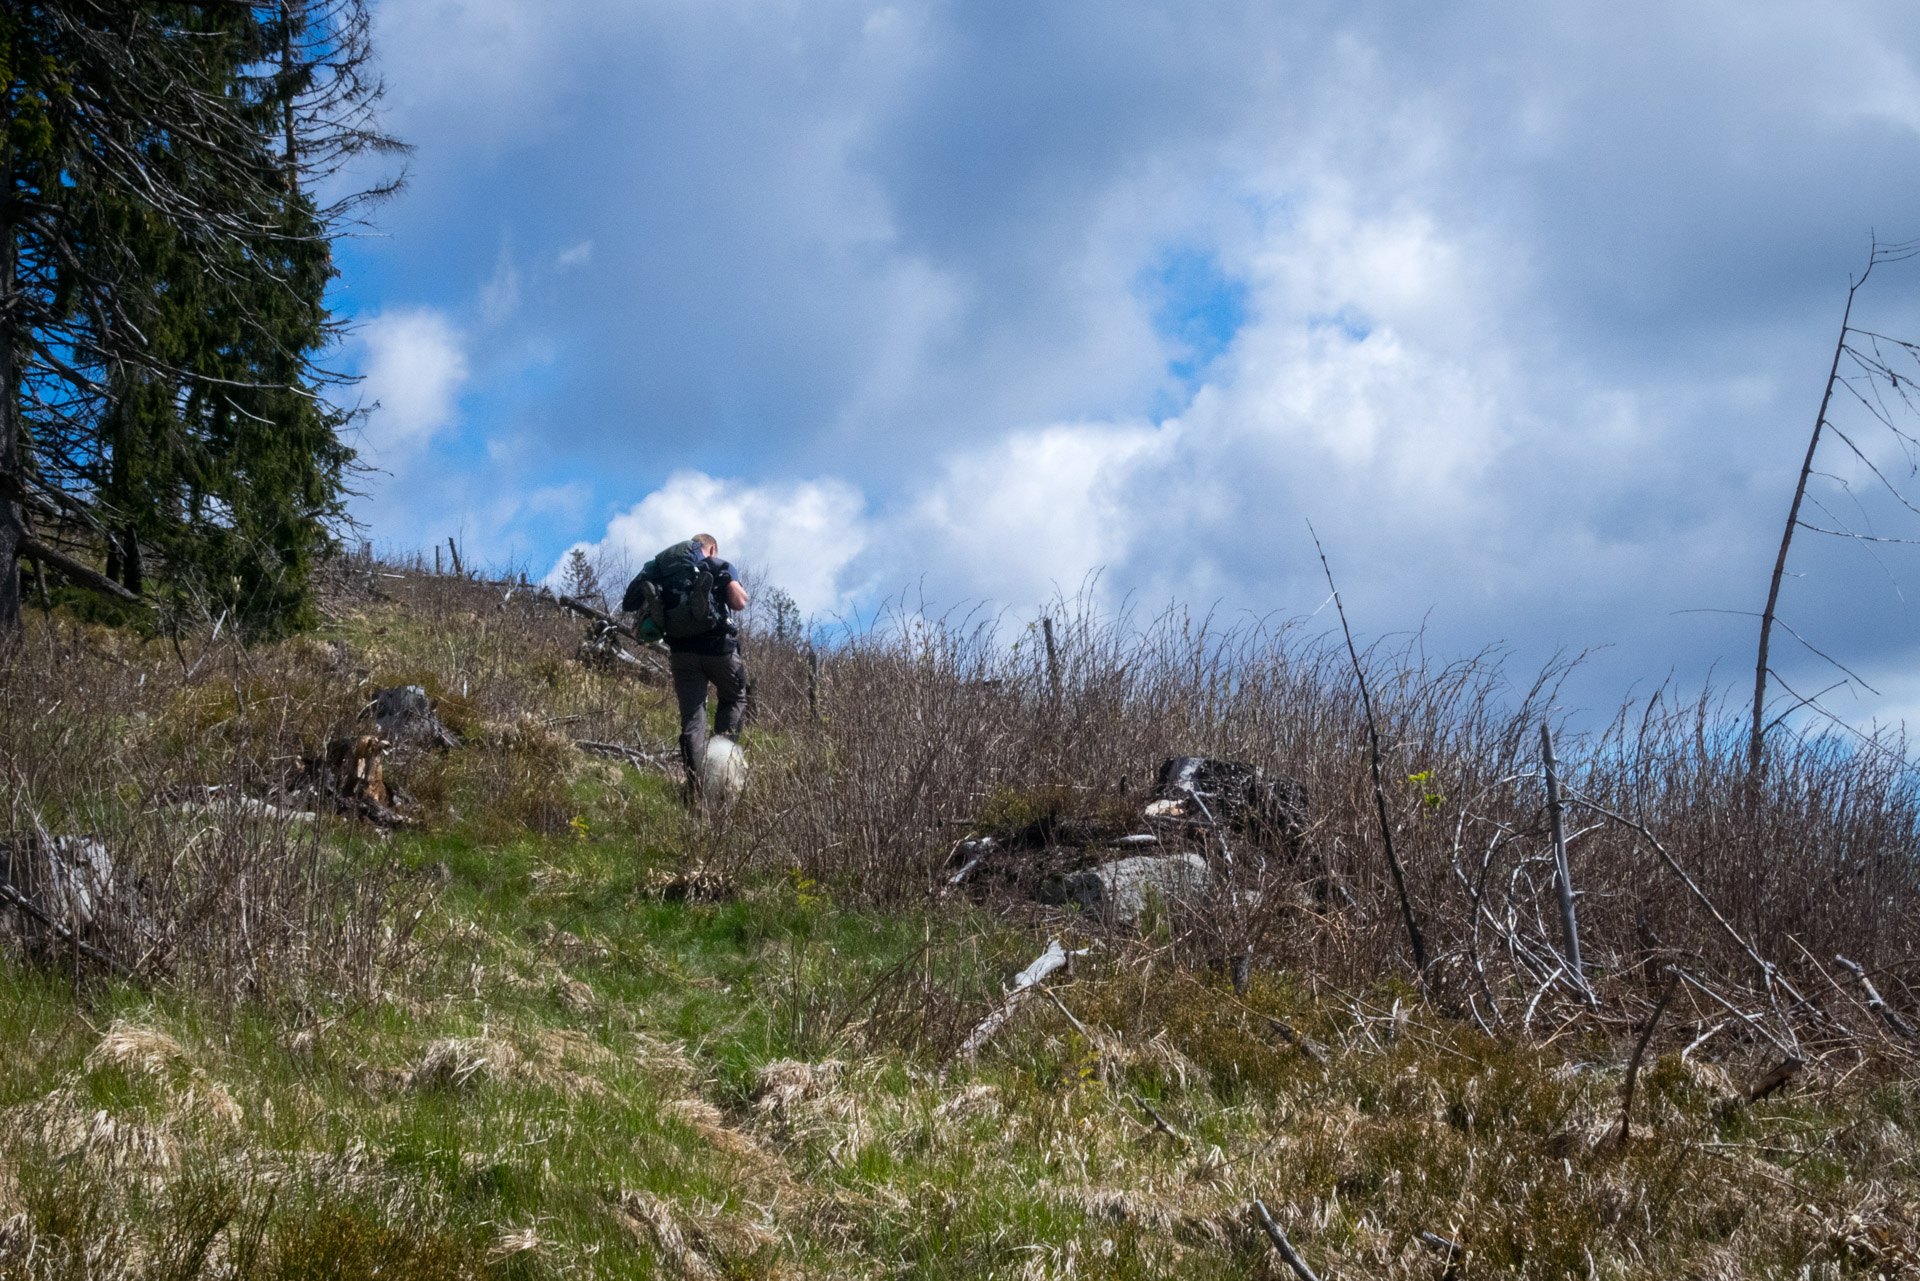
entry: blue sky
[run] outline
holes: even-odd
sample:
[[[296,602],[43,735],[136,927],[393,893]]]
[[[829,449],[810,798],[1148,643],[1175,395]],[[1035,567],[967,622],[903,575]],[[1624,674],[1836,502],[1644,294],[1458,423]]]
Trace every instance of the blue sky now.
[[[1920,10],[1898,4],[917,3],[594,0],[379,0],[376,19],[392,130],[415,146],[408,187],[343,254],[339,305],[361,323],[341,359],[365,376],[367,493],[355,509],[380,544],[417,547],[459,533],[472,557],[548,570],[575,544],[613,563],[702,528],[817,613],[855,609],[910,585],[936,604],[988,600],[1022,612],[1098,570],[1101,597],[1288,616],[1312,613],[1326,595],[1304,521],[1321,530],[1354,618],[1369,636],[1426,627],[1430,654],[1509,645],[1523,666],[1559,650],[1597,650],[1579,698],[1603,707],[1629,687],[1751,667],[1752,620],[1760,602],[1846,290],[1870,237],[1920,237]],[[1796,554],[1783,615],[1874,685],[1835,703],[1856,720],[1920,715],[1913,547],[1807,542]],[[1920,518],[1873,497],[1866,468],[1834,452],[1824,493],[1884,534],[1920,538]],[[1864,320],[1920,335],[1920,262],[1878,274],[1862,297]],[[1812,656],[1784,640],[1783,675],[1823,685]],[[1906,455],[1886,444],[1873,458],[1905,476]]]

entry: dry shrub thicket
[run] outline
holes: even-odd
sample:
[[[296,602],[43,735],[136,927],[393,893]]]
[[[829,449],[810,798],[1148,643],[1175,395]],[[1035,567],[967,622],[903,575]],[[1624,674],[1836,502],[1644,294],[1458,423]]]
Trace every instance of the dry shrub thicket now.
[[[31,890],[52,881],[58,920],[49,925],[8,909],[6,926],[53,964],[97,962],[140,978],[167,976],[227,995],[302,1000],[316,991],[367,993],[406,949],[418,893],[374,862],[344,862],[325,846],[313,824],[237,798],[259,796],[268,770],[280,771],[326,736],[326,727],[354,719],[350,693],[314,680],[297,660],[298,643],[267,652],[210,636],[183,644],[177,663],[129,662],[137,642],[102,629],[48,626],[0,660],[0,757],[7,770],[5,834],[11,879]]]
[[[1436,664],[1418,647],[1377,644],[1362,656],[1383,746],[1393,838],[1432,961],[1421,984],[1438,1005],[1507,1030],[1586,1003],[1564,966],[1539,748],[1542,719],[1556,723],[1571,867],[1589,981],[1605,1008],[1645,1014],[1672,968],[1730,1000],[1785,1046],[1884,1032],[1835,954],[1862,964],[1894,1005],[1912,1009],[1920,859],[1920,794],[1902,742],[1777,732],[1763,778],[1748,775],[1740,725],[1708,694],[1680,701],[1666,688],[1624,705],[1604,729],[1575,735],[1557,722],[1555,695],[1572,665],[1561,661],[1516,686],[1497,652]],[[1246,761],[1308,789],[1311,821],[1290,840],[1194,831],[1226,888],[1171,923],[1190,958],[1213,962],[1251,949],[1257,965],[1297,967],[1342,985],[1412,974],[1407,933],[1383,853],[1358,686],[1341,638],[1256,621],[1227,627],[1176,611],[1145,622],[1100,616],[1083,601],[1055,603],[1053,657],[1038,625],[1005,642],[1001,618],[932,619],[905,611],[812,652],[801,639],[750,638],[758,727],[785,740],[762,764],[749,797],[713,835],[711,855],[786,864],[869,902],[901,902],[944,892],[949,851],[1008,811],[1114,830],[1113,814],[1137,813],[1162,757],[1199,754]]]
[[[1260,836],[1193,828],[1186,842],[1215,866],[1216,893],[1145,922],[1194,964],[1242,955],[1345,985],[1416,976],[1377,821],[1358,686],[1343,645],[1296,624],[1102,616],[1086,599],[1054,602],[1052,635],[983,615],[940,619],[906,609],[813,643],[788,618],[747,632],[755,777],[743,800],[693,837],[704,874],[795,869],[845,899],[885,906],[953,894],[947,860],[961,838],[1019,827],[1086,845],[1082,861],[1111,856],[1099,840],[1133,830],[1160,761],[1171,754],[1235,758],[1305,786],[1311,813],[1303,831]],[[487,796],[487,813],[540,832],[564,827],[575,739],[664,747],[671,714],[632,671],[582,674],[579,621],[524,585],[478,582],[357,556],[330,566],[324,607],[339,617],[393,602],[407,641],[383,653],[380,626],[363,652],[309,638],[251,647],[215,626],[174,642],[54,622],[6,657],[0,716],[11,849],[32,849],[43,833],[86,833],[111,851],[118,892],[81,933],[129,969],[190,976],[236,995],[286,990],[370,991],[403,956],[428,887],[378,858],[331,854],[313,825],[226,803],[227,796],[274,797],[334,737],[366,731],[366,699],[379,685],[422,683],[459,735],[491,750],[415,760],[405,774],[421,818],[448,813],[462,787]],[[1729,1000],[1787,1046],[1882,1030],[1836,953],[1861,964],[1895,1006],[1912,1010],[1920,796],[1901,743],[1778,733],[1763,778],[1747,774],[1738,724],[1709,695],[1679,701],[1664,687],[1592,733],[1557,731],[1587,976],[1604,1009],[1644,1014],[1672,968]],[[1587,1002],[1563,964],[1537,738],[1571,665],[1559,662],[1517,685],[1497,652],[1436,664],[1415,643],[1363,655],[1383,745],[1394,840],[1432,961],[1419,986],[1440,1007],[1498,1029],[1528,1028]]]
[[[636,719],[630,682],[577,677],[578,626],[521,590],[420,574],[354,557],[329,567],[322,608],[338,617],[397,602],[404,606],[389,649],[384,625],[365,649],[305,637],[250,645],[216,619],[157,638],[36,615],[23,642],[0,657],[0,766],[5,772],[5,814],[0,819],[0,880],[20,884],[54,919],[41,921],[12,905],[0,907],[0,931],[54,965],[176,981],[225,996],[331,1005],[371,996],[408,958],[433,885],[399,870],[377,845],[301,813],[313,800],[303,792],[330,742],[371,732],[367,701],[377,687],[418,682],[430,692],[445,723],[491,749],[459,758],[418,752],[402,771],[418,819],[444,815],[460,787],[489,797],[488,815],[535,830],[555,830],[566,823],[563,787],[578,754],[553,719],[578,737],[631,735]],[[422,638],[431,638],[431,659],[419,659]]]

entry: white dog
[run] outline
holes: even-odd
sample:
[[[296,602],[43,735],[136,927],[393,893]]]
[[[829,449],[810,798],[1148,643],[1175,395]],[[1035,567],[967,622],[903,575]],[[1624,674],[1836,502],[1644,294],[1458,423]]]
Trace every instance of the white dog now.
[[[700,775],[703,794],[712,802],[727,806],[735,801],[744,788],[747,778],[747,761],[741,748],[731,739],[716,735],[708,740],[701,757]]]

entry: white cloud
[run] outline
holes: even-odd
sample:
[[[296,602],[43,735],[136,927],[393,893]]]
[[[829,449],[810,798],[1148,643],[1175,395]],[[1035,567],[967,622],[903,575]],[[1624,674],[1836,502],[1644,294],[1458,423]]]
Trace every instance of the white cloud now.
[[[520,272],[504,246],[498,256],[494,274],[480,289],[476,298],[481,318],[489,325],[499,325],[510,317],[520,304]]]
[[[419,448],[454,421],[458,395],[469,374],[462,336],[442,312],[428,306],[384,311],[360,327],[362,390],[365,400],[376,405],[369,417],[364,440],[376,458]]]
[[[549,516],[557,516],[570,520],[578,520],[584,513],[591,498],[591,488],[582,482],[575,481],[560,485],[538,488],[527,497],[526,507],[529,512]]]
[[[1182,13],[1131,3],[997,10],[922,3],[826,3],[772,10],[568,0],[544,10],[500,0],[383,0],[377,13],[400,134],[419,144],[411,195],[383,209],[387,271],[355,279],[362,300],[390,281],[472,320],[436,399],[430,378],[390,391],[369,439],[419,442],[447,425],[471,355],[465,449],[406,477],[388,518],[439,530],[466,516],[503,546],[559,547],[617,495],[653,492],[604,528],[600,543],[643,556],[701,527],[818,610],[909,584],[1026,607],[1098,566],[1112,591],[1276,610],[1310,609],[1324,594],[1301,517],[1315,518],[1362,629],[1417,628],[1433,609],[1435,650],[1459,652],[1505,636],[1529,654],[1618,641],[1617,672],[1699,671],[1751,645],[1748,624],[1678,609],[1756,605],[1862,228],[1910,235],[1920,154],[1920,31],[1890,2],[1683,10],[1651,5],[1397,7],[1376,1],[1295,11],[1235,2]],[[1188,346],[1139,283],[1189,249],[1244,289],[1244,323],[1193,382],[1168,370]],[[1877,569],[1822,597],[1796,578],[1793,607],[1830,615],[1850,657],[1903,656],[1914,618],[1861,611]],[[522,283],[507,257],[477,303],[474,289],[504,242],[541,246]],[[1911,308],[1914,280],[1887,273],[1867,301]],[[478,514],[547,486],[499,524]],[[1861,468],[1836,450],[1826,468],[1861,486]]]
[[[1132,502],[1138,478],[1166,460],[1177,440],[1178,428],[1093,424],[1063,424],[1011,435],[992,446],[948,458],[934,485],[906,506],[891,526],[892,572],[910,578],[915,564],[942,567],[944,579],[975,593],[1025,605],[1046,599],[1057,585],[1071,593],[1089,572],[1124,563],[1139,535],[1163,514]]]
[[[716,538],[722,558],[788,591],[804,612],[833,611],[845,605],[851,585],[844,581],[853,562],[867,546],[869,533],[864,517],[864,501],[858,490],[842,481],[831,479],[764,485],[738,484],[695,471],[675,472],[662,487],[610,521],[604,537],[595,544],[578,544],[598,559],[639,564],[670,544],[704,532]],[[556,582],[564,556],[549,576]]]

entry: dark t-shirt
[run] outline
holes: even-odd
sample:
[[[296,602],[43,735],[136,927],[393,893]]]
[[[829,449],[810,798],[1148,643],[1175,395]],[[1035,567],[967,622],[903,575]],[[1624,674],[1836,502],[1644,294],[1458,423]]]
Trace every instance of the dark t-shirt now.
[[[723,656],[736,652],[738,648],[737,636],[730,625],[730,611],[727,605],[727,588],[737,580],[728,562],[708,557],[708,563],[713,570],[714,615],[719,621],[708,631],[692,637],[666,637],[668,648],[675,653],[688,653],[712,656]]]

